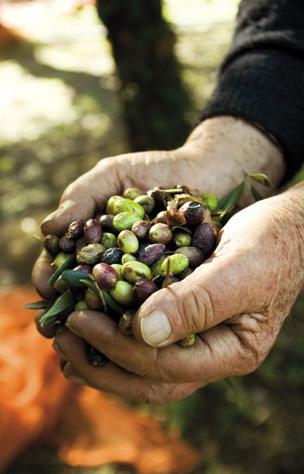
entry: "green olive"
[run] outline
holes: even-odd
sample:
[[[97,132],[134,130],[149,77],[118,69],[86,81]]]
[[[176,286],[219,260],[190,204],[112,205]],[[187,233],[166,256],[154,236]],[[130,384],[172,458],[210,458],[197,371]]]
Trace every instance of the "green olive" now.
[[[133,286],[129,283],[125,281],[119,280],[116,284],[114,288],[110,291],[110,293],[114,300],[124,306],[129,306],[132,304],[133,300]]]
[[[142,219],[145,215],[145,211],[143,207],[139,204],[129,199],[127,199],[120,197],[120,199],[114,196],[115,197],[114,201],[111,201],[111,197],[108,202],[106,211],[111,214],[115,215],[119,214],[123,212],[128,212],[134,214],[138,216]]]
[[[104,249],[112,248],[117,246],[117,241],[116,236],[112,233],[108,232],[104,232],[101,239],[101,244],[106,248]]]
[[[181,232],[176,232],[174,235],[174,242],[177,247],[182,247],[189,246],[191,243],[191,235],[188,233],[180,231]]]
[[[122,212],[114,216],[113,221],[113,226],[116,231],[130,230],[135,222],[141,220],[137,215],[129,212]]]
[[[142,191],[138,188],[134,187],[130,187],[125,190],[123,194],[123,197],[131,200],[135,200],[138,196],[142,195]]]
[[[156,223],[150,228],[149,235],[149,240],[153,243],[162,243],[166,245],[172,240],[173,234],[171,228],[166,224],[160,223]]]
[[[103,307],[102,301],[101,301],[99,296],[97,295],[93,289],[89,288],[87,288],[87,289],[85,292],[85,302],[87,306],[87,308],[94,310],[95,309],[102,309]]]
[[[178,345],[184,348],[188,348],[193,346],[195,344],[196,340],[196,335],[194,334],[190,334],[177,342]]]
[[[135,202],[141,205],[144,209],[146,214],[147,214],[151,213],[155,206],[155,201],[153,198],[153,197],[146,195],[141,195],[137,197],[136,197],[134,201]]]
[[[80,311],[88,309],[88,307],[85,300],[80,300],[75,306],[75,310],[78,311]]]
[[[117,205],[121,205],[123,203],[124,199],[122,196],[115,195],[111,197],[110,197],[108,201],[107,202],[106,209],[106,213],[112,215],[114,214],[114,209],[115,209]]]
[[[144,278],[145,279],[151,280],[152,276],[152,272],[148,266],[140,262],[136,261],[131,261],[124,264],[123,265],[123,275],[128,282],[134,283],[139,280]]]
[[[123,255],[121,259],[121,263],[124,264],[131,261],[137,261],[137,259],[134,255],[126,253],[126,254]]]
[[[112,266],[118,275],[119,279],[122,279],[123,278],[122,271],[123,265],[119,264],[113,264],[110,266]]]
[[[151,267],[153,277],[155,277],[159,275],[161,275],[161,268],[162,264],[167,257],[165,256],[167,255],[164,255],[158,259]]]
[[[217,209],[218,203],[218,198],[212,193],[206,193],[202,195],[203,200],[203,204],[211,211],[215,211]]]
[[[53,259],[52,266],[56,268],[56,269],[60,267],[67,261],[70,259],[70,255],[62,252],[58,253],[54,260]]]
[[[179,254],[173,254],[165,259],[162,264],[161,267],[161,273],[163,276],[166,275],[168,266],[169,266],[169,275],[172,276],[176,275],[184,271],[189,265],[189,259],[185,255]]]
[[[76,259],[79,264],[89,264],[89,265],[98,263],[101,259],[101,257],[105,249],[103,245],[97,243],[93,243],[84,247],[80,250],[78,251]]]
[[[117,240],[119,246],[122,251],[126,254],[133,254],[137,252],[139,247],[139,242],[135,234],[130,230],[123,230],[123,231],[119,233]],[[124,263],[126,262],[121,262]]]

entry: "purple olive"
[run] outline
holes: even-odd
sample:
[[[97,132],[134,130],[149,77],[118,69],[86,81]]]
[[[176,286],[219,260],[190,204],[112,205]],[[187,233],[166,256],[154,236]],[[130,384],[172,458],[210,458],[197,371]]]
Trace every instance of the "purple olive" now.
[[[84,223],[82,221],[78,220],[73,220],[75,221],[71,222],[69,226],[66,234],[67,238],[72,239],[72,240],[77,239],[82,236],[84,227]]]
[[[121,249],[117,247],[113,247],[113,248],[106,249],[103,253],[101,260],[103,263],[114,264],[119,264],[121,263],[121,259],[123,255],[123,253]]]
[[[101,239],[102,233],[101,225],[99,220],[95,219],[90,219],[85,223],[84,230],[84,237],[87,243],[99,243]]]
[[[114,268],[110,265],[106,263],[101,263],[97,264],[93,267],[92,274],[97,283],[100,288],[109,289],[110,289],[114,288],[118,280],[118,275]]]
[[[59,241],[59,247],[62,252],[67,253],[71,253],[73,252],[75,247],[75,243],[64,235],[64,236],[61,237]]]
[[[91,272],[91,267],[89,265],[85,264],[80,264],[82,265],[79,265],[74,268],[73,267],[73,271],[76,271],[85,273],[90,274]]]
[[[142,304],[148,297],[156,291],[158,290],[158,288],[154,282],[150,280],[144,279],[142,279],[135,283],[134,288],[134,294],[136,299],[138,303]]]
[[[185,246],[177,249],[175,252],[176,253],[182,254],[189,258],[189,264],[190,268],[194,269],[195,268],[202,264],[205,259],[203,252],[198,247],[190,246]]]
[[[159,259],[164,254],[166,250],[166,246],[164,244],[160,243],[155,243],[157,244],[151,244],[141,248],[140,249],[138,253],[138,259],[139,261],[148,265],[151,265]]]
[[[132,227],[132,231],[136,236],[138,239],[142,239],[146,238],[148,234],[151,227],[151,223],[149,221],[141,220],[136,222],[135,222]]]
[[[192,246],[199,248],[203,253],[206,259],[210,257],[214,250],[216,246],[217,231],[213,225],[209,223],[205,222],[198,225],[195,230],[193,235],[192,242]]]
[[[114,231],[113,230],[113,218],[114,216],[110,214],[105,214],[98,218],[102,228],[102,230],[110,232]]]
[[[202,222],[203,222],[205,214],[205,207],[201,204],[197,202],[189,201],[188,201],[179,208],[179,212],[180,212],[184,215],[186,222],[187,225],[193,227],[191,226],[196,226]]]
[[[75,250],[77,254],[78,252],[79,251],[87,245],[87,243],[84,237],[82,237],[78,239],[75,242]]]
[[[49,234],[45,236],[44,241],[44,247],[50,252],[52,256],[56,256],[59,252],[60,251],[59,244],[59,238],[55,235]]]

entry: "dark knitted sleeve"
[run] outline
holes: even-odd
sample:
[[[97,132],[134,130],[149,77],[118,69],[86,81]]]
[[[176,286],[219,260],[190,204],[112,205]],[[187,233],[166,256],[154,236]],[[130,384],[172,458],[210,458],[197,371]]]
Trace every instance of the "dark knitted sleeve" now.
[[[220,115],[230,115],[243,118],[262,127],[268,134],[276,139],[283,149],[287,167],[286,179],[293,175],[304,161],[304,0],[243,0],[240,6],[234,38],[229,52],[220,70],[217,85],[209,101],[200,116],[201,120]]]

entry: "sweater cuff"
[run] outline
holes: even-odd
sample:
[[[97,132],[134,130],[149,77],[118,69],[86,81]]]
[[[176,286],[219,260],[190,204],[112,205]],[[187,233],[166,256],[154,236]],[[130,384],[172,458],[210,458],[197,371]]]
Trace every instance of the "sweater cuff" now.
[[[284,181],[289,179],[300,167],[303,162],[304,154],[304,61],[291,54],[273,50],[249,52],[236,58],[225,66],[220,73],[217,86],[207,104],[200,115],[200,121],[219,115],[228,115],[238,117],[257,125],[267,134],[272,141],[277,141],[283,151],[286,167],[286,173]]]

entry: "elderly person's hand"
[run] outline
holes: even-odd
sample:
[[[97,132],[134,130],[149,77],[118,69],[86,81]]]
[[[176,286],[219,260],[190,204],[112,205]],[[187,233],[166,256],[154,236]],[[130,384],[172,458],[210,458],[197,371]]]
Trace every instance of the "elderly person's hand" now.
[[[268,200],[251,207],[234,217],[222,233],[219,246],[212,259],[198,269],[184,281],[159,292],[147,300],[138,314],[134,327],[135,339],[122,336],[115,325],[108,317],[97,312],[73,313],[69,319],[70,329],[57,337],[56,346],[65,361],[64,374],[71,379],[79,378],[96,387],[140,400],[161,401],[183,398],[204,384],[223,376],[249,372],[269,350],[296,292],[290,297],[277,319],[270,317],[269,308],[266,304],[271,299],[261,278],[268,276],[274,285],[274,279],[269,273],[274,264],[269,255],[276,247],[272,245],[271,219],[273,204],[266,213]],[[63,196],[59,209],[42,224],[43,233],[62,234],[72,219],[90,217],[99,204],[128,186],[138,186],[147,189],[156,185],[170,186],[179,182],[197,188],[202,192],[213,192],[221,196],[243,179],[243,172],[264,172],[271,178],[274,186],[280,181],[284,170],[281,154],[277,147],[254,127],[232,117],[222,117],[209,120],[198,126],[184,146],[171,152],[149,152],[125,155],[101,161],[94,169],[69,186]],[[46,296],[51,293],[45,282],[51,271],[47,254],[43,253],[34,267],[34,281],[41,294]],[[84,343],[82,338],[107,355],[111,361],[104,368],[98,369],[88,366],[84,353]],[[193,349],[183,349],[172,343],[191,332],[203,332]],[[255,335],[258,342],[267,332],[273,335],[261,345],[250,343]],[[278,222],[276,226],[279,242],[281,234]],[[281,277],[279,287],[287,288]],[[286,256],[286,267],[291,263]],[[157,349],[159,345],[168,347]]]
[[[103,159],[91,170],[79,178],[66,189],[61,198],[59,208],[44,220],[41,231],[45,233],[63,234],[70,222],[75,219],[91,218],[94,212],[109,196],[121,193],[126,187],[135,186],[145,190],[158,186],[170,186],[178,184],[185,184],[202,192],[212,192],[220,196],[224,195],[243,180],[243,171],[265,173],[270,177],[275,188],[283,175],[284,167],[280,151],[270,140],[254,127],[241,120],[230,117],[219,117],[204,121],[194,130],[184,146],[172,151],[156,151],[127,154]],[[52,289],[48,287],[47,282],[52,270],[47,252],[42,252],[34,267],[33,280],[40,294],[45,297],[50,296]],[[273,189],[267,189],[266,192],[271,193]]]
[[[102,390],[108,391],[134,399],[156,403],[183,398],[202,386],[223,377],[247,374],[258,367],[270,350],[292,305],[304,282],[304,184],[280,195],[257,203],[236,214],[221,231],[218,246],[212,257],[184,280],[154,294],[141,307],[134,321],[135,338],[122,335],[113,321],[105,315],[92,311],[76,312],[70,315],[67,322],[69,330],[56,337],[56,347],[64,360],[68,361],[64,368],[65,375],[73,380],[85,383]],[[107,356],[112,361],[102,368],[91,367],[86,360],[83,339]],[[186,349],[173,343],[193,332],[200,334],[194,346]]]

